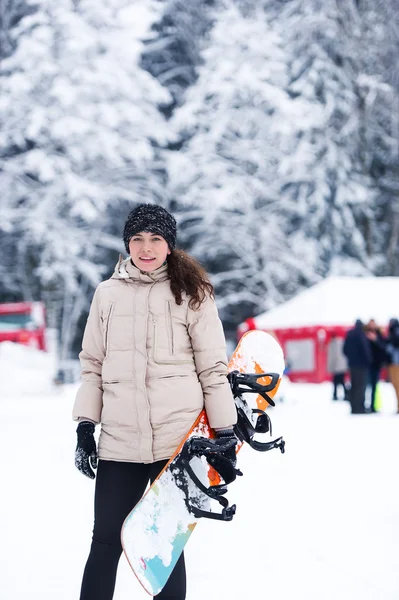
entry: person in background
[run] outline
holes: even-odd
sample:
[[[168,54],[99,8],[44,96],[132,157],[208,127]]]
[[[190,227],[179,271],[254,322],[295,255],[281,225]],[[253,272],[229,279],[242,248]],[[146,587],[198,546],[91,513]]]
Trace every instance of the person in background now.
[[[378,382],[380,378],[380,373],[383,366],[387,361],[386,344],[382,331],[378,327],[374,319],[371,319],[365,327],[365,333],[370,345],[372,360],[369,369],[369,384],[371,388],[370,401],[370,412],[376,412],[375,404],[376,390]]]
[[[333,400],[338,400],[338,388],[341,386],[343,390],[344,400],[349,400],[348,390],[345,383],[345,375],[348,369],[347,360],[343,352],[343,346],[344,340],[335,333],[333,333],[328,347],[327,360],[327,366],[328,372],[332,374],[333,380]]]
[[[362,414],[366,413],[365,406],[365,394],[367,386],[369,370],[372,361],[372,357],[370,345],[364,331],[362,321],[357,319],[354,328],[348,331],[344,341],[343,352],[347,358],[350,372],[351,386],[350,394],[351,414]]]
[[[397,399],[397,411],[399,414],[399,322],[397,318],[392,318],[389,322],[387,341],[387,345],[386,347],[388,355],[388,371],[390,379],[395,391]]]

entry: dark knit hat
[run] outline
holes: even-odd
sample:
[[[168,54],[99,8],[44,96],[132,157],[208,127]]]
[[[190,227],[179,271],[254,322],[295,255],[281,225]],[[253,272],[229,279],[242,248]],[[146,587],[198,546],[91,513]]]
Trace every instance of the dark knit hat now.
[[[160,206],[151,204],[141,204],[129,213],[124,226],[123,237],[124,242],[127,253],[129,253],[129,243],[131,238],[135,235],[141,232],[148,232],[160,235],[166,240],[171,251],[175,248],[177,231],[175,218],[164,208]]]

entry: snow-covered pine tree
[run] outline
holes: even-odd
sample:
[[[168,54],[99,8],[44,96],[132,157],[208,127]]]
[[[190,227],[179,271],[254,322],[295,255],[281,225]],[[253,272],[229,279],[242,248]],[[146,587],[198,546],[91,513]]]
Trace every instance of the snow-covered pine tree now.
[[[373,265],[365,237],[364,222],[371,218],[375,199],[375,187],[361,156],[362,115],[357,88],[357,80],[360,66],[356,39],[348,22],[353,5],[352,1],[290,0],[280,3],[278,20],[285,47],[289,55],[289,94],[305,99],[314,106],[314,110],[320,117],[300,134],[300,147],[303,143],[306,148],[298,162],[291,161],[281,165],[285,181],[281,181],[282,197],[291,219],[290,245],[295,254],[302,247],[304,236],[308,241],[313,268],[318,275],[325,276],[332,273],[357,274],[369,272]]]
[[[13,30],[24,16],[34,13],[36,9],[36,4],[35,0],[0,0],[0,60],[1,60],[11,55],[15,48],[15,38],[13,35]]]
[[[182,104],[185,90],[196,81],[197,73],[197,68],[201,60],[201,48],[212,23],[210,7],[214,5],[214,0],[163,0],[161,18],[154,23],[150,37],[146,42],[145,49],[142,56],[142,66],[150,72],[163,85],[167,88],[173,98],[173,102],[164,107],[164,112],[169,117],[175,107]]]
[[[164,197],[158,146],[167,142],[165,122],[157,106],[168,101],[168,92],[139,66],[142,44],[155,16],[152,1],[109,0],[100,4],[89,0],[79,2],[42,0],[34,14],[23,18],[14,30],[17,37],[17,50],[2,64],[1,79],[0,118],[2,125],[0,135],[0,184],[2,191],[0,226],[12,251],[8,268],[13,273],[13,292],[24,298],[45,298],[51,314],[63,333],[63,355],[68,353],[79,317],[91,296],[90,290],[100,279],[109,261],[104,259],[109,248],[122,249],[121,240],[113,236],[109,213],[115,214],[119,206],[120,224],[125,219],[127,206],[134,202],[158,200]]]
[[[362,158],[375,184],[377,192],[373,214],[367,222],[367,240],[374,259],[374,273],[378,275],[399,275],[399,80],[399,67],[397,59],[399,48],[399,0],[363,0],[357,3],[357,11],[356,29],[361,71],[357,81],[361,103],[363,124],[361,146]]]
[[[13,263],[12,257],[15,256],[15,239],[7,234],[10,232],[9,213],[6,205],[7,201],[7,197],[4,193],[7,188],[7,184],[2,190],[2,197],[0,205],[0,230],[1,234],[0,239],[0,247],[2,255],[2,261],[0,261],[0,292],[3,301],[11,301],[19,298],[20,294],[18,285],[15,281],[15,275],[12,267]],[[27,0],[0,0],[0,69],[3,60],[12,54],[15,49],[17,37],[15,30],[23,17],[34,13],[37,7],[34,2]],[[0,164],[0,182],[8,181],[8,177],[3,171],[1,163]],[[3,92],[3,87],[0,79],[0,96]],[[5,125],[0,119],[0,131]],[[2,153],[2,149],[0,149],[0,157]]]
[[[280,198],[280,171],[282,162],[299,161],[297,132],[299,123],[302,131],[318,117],[309,113],[307,103],[290,97],[284,90],[288,85],[287,62],[278,33],[272,28],[262,8],[246,6],[244,12],[233,2],[225,2],[216,15],[217,21],[210,35],[208,48],[203,52],[204,64],[200,67],[198,80],[186,93],[185,104],[176,111],[171,121],[182,146],[179,152],[170,152],[168,159],[171,193],[185,207],[180,219],[184,240],[191,250],[210,270],[226,328],[233,330],[239,321],[255,312],[264,310],[293,292],[312,277],[305,245],[294,254],[285,233],[286,220],[285,207]]]

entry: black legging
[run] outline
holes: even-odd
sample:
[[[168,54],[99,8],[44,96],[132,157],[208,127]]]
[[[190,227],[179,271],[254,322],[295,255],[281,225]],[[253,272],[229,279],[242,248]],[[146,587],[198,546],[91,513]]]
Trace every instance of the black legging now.
[[[123,522],[128,514],[142,496],[149,481],[153,482],[167,461],[159,461],[152,464],[148,464],[108,461],[100,460],[97,471],[95,495],[95,515],[93,535],[90,553],[86,565],[83,577],[80,600],[112,600],[114,592],[118,564],[122,551],[120,533]],[[186,594],[186,578],[184,558],[182,553],[164,589],[155,597],[161,600],[185,600]]]

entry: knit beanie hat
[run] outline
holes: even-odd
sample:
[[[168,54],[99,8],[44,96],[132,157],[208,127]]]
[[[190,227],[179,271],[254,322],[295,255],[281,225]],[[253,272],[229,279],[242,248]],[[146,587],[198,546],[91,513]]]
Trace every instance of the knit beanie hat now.
[[[151,204],[141,204],[129,213],[124,226],[123,236],[126,252],[129,253],[129,243],[131,238],[135,235],[141,232],[148,232],[160,235],[165,239],[171,251],[175,248],[177,231],[175,218],[164,208],[160,206]]]

